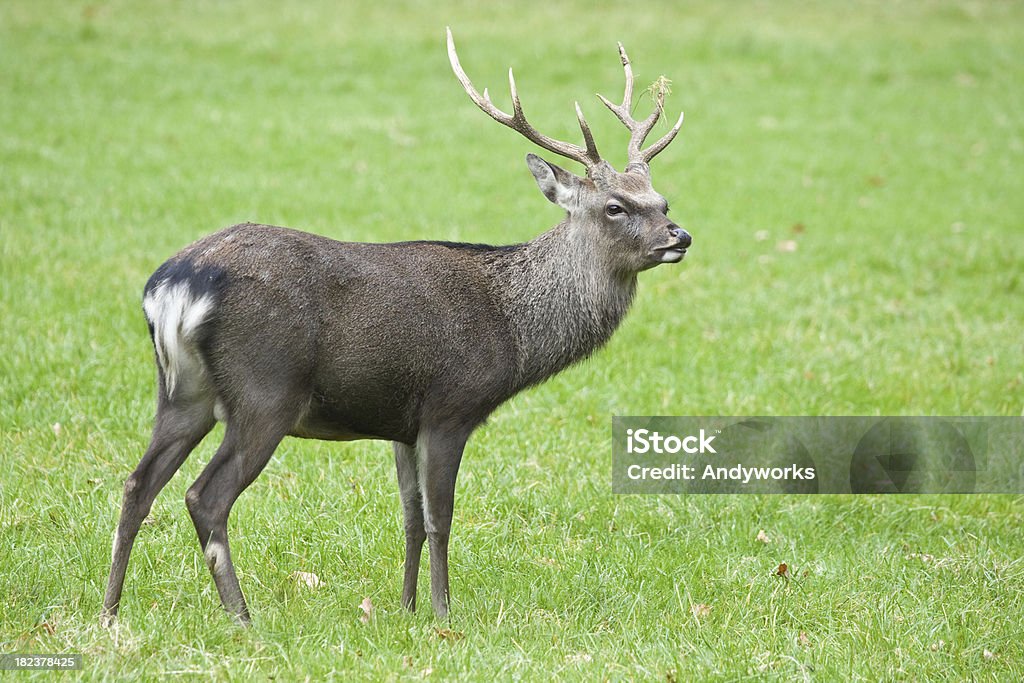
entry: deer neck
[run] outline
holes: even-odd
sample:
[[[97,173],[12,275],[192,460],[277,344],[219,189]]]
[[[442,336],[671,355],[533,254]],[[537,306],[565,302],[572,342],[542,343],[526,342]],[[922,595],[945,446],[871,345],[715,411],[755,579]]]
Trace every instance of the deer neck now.
[[[630,306],[635,291],[636,275],[617,272],[611,265],[609,255],[604,254],[568,219],[547,232],[515,249],[504,252],[490,264],[497,286],[495,295],[505,315],[515,343],[519,384],[526,386],[540,382],[571,364],[587,357],[606,342],[616,329]]]

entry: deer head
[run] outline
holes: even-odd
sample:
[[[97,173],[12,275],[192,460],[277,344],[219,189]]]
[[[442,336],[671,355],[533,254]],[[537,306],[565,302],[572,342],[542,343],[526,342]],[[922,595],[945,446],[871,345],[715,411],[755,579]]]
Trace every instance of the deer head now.
[[[451,31],[447,30],[447,43],[450,62],[455,74],[474,103],[495,120],[516,131],[541,148],[584,165],[587,177],[580,177],[532,154],[527,156],[527,163],[541,190],[547,198],[567,211],[569,224],[584,233],[584,238],[604,245],[602,252],[615,255],[614,269],[630,273],[635,273],[662,263],[681,261],[692,241],[688,233],[667,218],[668,204],[664,197],[654,190],[651,183],[649,162],[674,139],[684,121],[682,112],[672,128],[654,144],[644,149],[644,142],[664,111],[665,89],[657,88],[654,111],[640,122],[631,115],[634,83],[631,63],[621,43],[618,47],[626,82],[622,103],[617,105],[600,94],[600,99],[629,130],[628,159],[624,172],[620,173],[601,157],[591,131],[578,102],[574,106],[586,147],[553,139],[537,131],[525,117],[511,68],[508,75],[513,110],[510,115],[494,105],[486,88],[481,95],[460,65]]]

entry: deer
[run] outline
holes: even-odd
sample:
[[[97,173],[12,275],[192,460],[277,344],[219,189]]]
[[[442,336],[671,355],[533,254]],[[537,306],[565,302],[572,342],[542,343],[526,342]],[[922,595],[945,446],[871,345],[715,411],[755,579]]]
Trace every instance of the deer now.
[[[428,545],[431,605],[436,619],[450,619],[449,546],[457,475],[468,438],[505,400],[595,353],[612,336],[632,303],[640,271],[682,260],[693,239],[668,217],[668,201],[652,188],[649,163],[677,136],[684,115],[650,147],[643,144],[664,111],[665,89],[657,90],[652,113],[641,121],[632,118],[634,75],[625,49],[617,46],[626,78],[622,103],[597,96],[629,131],[628,162],[621,173],[601,157],[578,101],[575,108],[585,146],[555,140],[534,129],[524,114],[511,68],[509,74],[512,114],[504,111],[476,89],[460,64],[451,30],[446,30],[450,66],[472,102],[485,113],[544,150],[583,165],[587,175],[579,176],[530,153],[525,161],[543,195],[566,212],[564,220],[528,242],[504,246],[436,241],[385,243],[344,242],[285,228],[243,222],[197,240],[160,265],[143,288],[143,306],[157,366],[157,403],[150,444],[125,483],[100,621],[107,627],[116,621],[131,549],[156,496],[218,421],[225,425],[222,443],[185,495],[186,507],[224,609],[243,626],[252,623],[228,546],[228,519],[235,500],[255,481],[285,436],[338,441],[372,439],[392,441],[405,533],[404,579],[400,605],[415,612],[422,548]]]

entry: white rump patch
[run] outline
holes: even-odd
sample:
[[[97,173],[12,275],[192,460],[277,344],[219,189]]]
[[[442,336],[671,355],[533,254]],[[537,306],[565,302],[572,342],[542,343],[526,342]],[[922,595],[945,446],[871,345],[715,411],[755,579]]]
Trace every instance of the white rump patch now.
[[[192,338],[197,328],[202,324],[213,307],[214,301],[211,295],[194,297],[188,282],[181,281],[172,285],[162,282],[145,295],[143,303],[144,312],[153,329],[153,335],[158,361],[164,373],[168,395],[172,396],[180,378],[201,375],[204,371]]]

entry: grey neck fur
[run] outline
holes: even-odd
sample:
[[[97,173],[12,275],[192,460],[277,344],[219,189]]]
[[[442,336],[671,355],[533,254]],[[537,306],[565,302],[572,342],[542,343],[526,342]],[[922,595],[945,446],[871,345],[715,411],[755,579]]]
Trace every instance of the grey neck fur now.
[[[495,284],[494,295],[504,313],[517,349],[517,383],[522,387],[541,382],[569,365],[590,355],[610,338],[629,308],[635,291],[636,275],[617,272],[602,253],[567,219],[557,226],[513,250],[495,253],[486,263]]]

